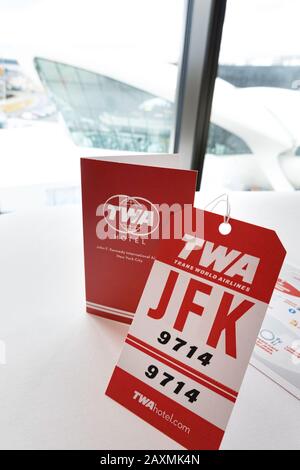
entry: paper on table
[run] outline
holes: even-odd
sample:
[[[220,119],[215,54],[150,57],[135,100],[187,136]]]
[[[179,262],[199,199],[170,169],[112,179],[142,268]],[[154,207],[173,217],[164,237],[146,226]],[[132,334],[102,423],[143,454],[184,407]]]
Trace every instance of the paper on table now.
[[[251,360],[251,364],[264,373],[300,400],[300,268],[284,263],[272,297],[268,310],[257,339],[256,344]]]
[[[119,162],[85,158],[81,159],[82,197],[86,288],[86,302],[87,312],[126,323],[131,323],[153,263],[162,228],[160,212],[164,206],[182,208],[186,205],[193,206],[197,172],[175,168],[154,166],[157,157],[149,155],[139,159],[148,165],[124,163]],[[177,161],[176,155],[168,155],[164,161],[168,162]]]

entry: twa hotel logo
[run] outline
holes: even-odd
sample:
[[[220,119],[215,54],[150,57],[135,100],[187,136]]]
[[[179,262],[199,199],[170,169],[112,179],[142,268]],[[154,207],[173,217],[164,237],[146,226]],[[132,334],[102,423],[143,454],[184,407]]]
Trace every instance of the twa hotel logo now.
[[[98,239],[121,239],[125,240],[131,238],[136,240],[140,237],[145,239],[149,238],[154,239],[168,239],[172,238],[177,239],[182,239],[184,233],[202,233],[204,229],[203,213],[198,211],[193,215],[193,205],[174,203],[170,205],[166,203],[154,204],[150,201],[142,197],[136,197],[125,195],[113,195],[97,207],[96,214],[101,219],[97,222],[96,229],[96,234]]]
[[[104,218],[97,224],[97,234],[98,238],[107,238],[107,234],[111,231],[109,229],[122,235],[128,235],[140,237],[144,237],[152,234],[159,227],[160,217],[159,212],[155,205],[145,198],[139,197],[135,197],[124,195],[113,195],[102,205],[98,206],[96,214]],[[102,236],[106,234],[106,237]]]

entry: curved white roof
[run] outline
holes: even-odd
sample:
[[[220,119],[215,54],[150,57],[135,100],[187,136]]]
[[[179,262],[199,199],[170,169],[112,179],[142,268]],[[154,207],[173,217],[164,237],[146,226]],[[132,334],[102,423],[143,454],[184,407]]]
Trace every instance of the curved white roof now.
[[[80,57],[72,51],[70,53],[46,54],[35,54],[35,58],[39,58],[62,63],[84,69],[99,74],[106,76],[155,95],[171,101],[175,100],[177,77],[177,71],[178,69],[176,65],[157,62],[147,60],[147,57],[137,57],[119,54],[121,52],[108,51],[110,52],[99,51],[99,55],[89,55],[85,54]]]

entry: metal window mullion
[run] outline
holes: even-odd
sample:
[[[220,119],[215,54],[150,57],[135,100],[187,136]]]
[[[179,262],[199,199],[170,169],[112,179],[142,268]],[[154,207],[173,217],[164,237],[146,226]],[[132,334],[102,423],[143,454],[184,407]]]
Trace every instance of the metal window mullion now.
[[[205,153],[214,84],[217,71],[219,51],[226,5],[226,0],[187,0],[186,21],[186,27],[177,93],[176,128],[174,140],[174,151],[179,153],[182,159],[182,166],[199,170],[198,186],[201,180],[201,174]]]

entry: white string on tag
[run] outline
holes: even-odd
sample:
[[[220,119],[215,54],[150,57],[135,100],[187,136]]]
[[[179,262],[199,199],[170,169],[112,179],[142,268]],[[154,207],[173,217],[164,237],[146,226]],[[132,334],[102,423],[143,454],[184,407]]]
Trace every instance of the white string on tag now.
[[[212,205],[213,205],[210,210],[213,211],[218,204],[222,202],[227,204],[226,205],[226,210],[224,215],[224,219],[223,223],[220,224],[219,229],[220,233],[224,235],[228,235],[231,231],[231,226],[229,222],[230,219],[231,207],[229,200],[229,197],[227,193],[222,194],[211,201],[203,208],[206,209]]]

